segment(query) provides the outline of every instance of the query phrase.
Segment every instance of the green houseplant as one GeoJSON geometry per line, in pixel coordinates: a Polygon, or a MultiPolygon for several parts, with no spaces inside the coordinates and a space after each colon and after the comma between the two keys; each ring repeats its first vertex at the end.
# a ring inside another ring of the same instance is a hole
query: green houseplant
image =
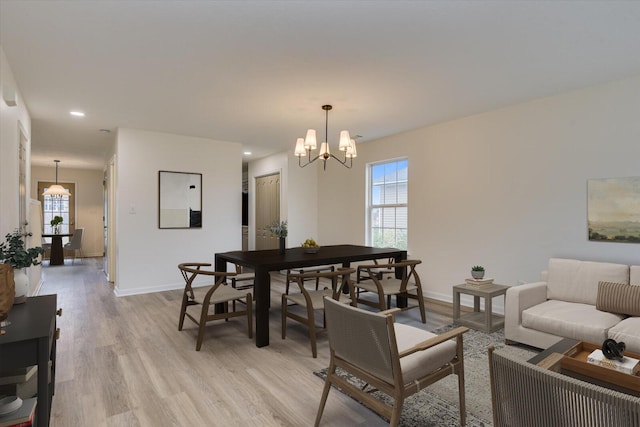
{"type": "Polygon", "coordinates": [[[471,268],[471,273],[473,278],[476,279],[481,279],[484,277],[485,271],[484,267],[479,265],[476,265],[471,268]]]}
{"type": "Polygon", "coordinates": [[[23,233],[16,229],[13,233],[8,233],[5,237],[5,241],[0,244],[0,260],[5,264],[9,264],[14,270],[15,292],[16,296],[15,303],[24,302],[28,288],[28,278],[24,269],[34,265],[38,265],[42,262],[38,257],[45,252],[41,246],[26,249],[24,238],[31,235],[31,233],[23,233]]]}
{"type": "Polygon", "coordinates": [[[284,255],[285,251],[285,239],[288,234],[288,225],[286,220],[281,222],[276,221],[270,225],[267,229],[274,235],[279,238],[279,253],[284,255]]]}

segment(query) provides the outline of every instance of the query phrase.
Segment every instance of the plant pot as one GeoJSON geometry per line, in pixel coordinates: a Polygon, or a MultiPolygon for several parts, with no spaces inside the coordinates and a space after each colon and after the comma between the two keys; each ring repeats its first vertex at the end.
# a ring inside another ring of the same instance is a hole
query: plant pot
{"type": "Polygon", "coordinates": [[[279,238],[279,253],[280,255],[284,255],[285,253],[286,245],[285,240],[287,240],[283,237],[279,238]]]}
{"type": "Polygon", "coordinates": [[[474,279],[482,279],[484,276],[485,272],[483,271],[473,271],[472,269],[471,274],[474,279]]]}
{"type": "Polygon", "coordinates": [[[26,302],[27,295],[29,284],[29,279],[26,273],[26,269],[14,269],[15,295],[13,304],[20,304],[26,302]]]}
{"type": "MultiPolygon", "coordinates": [[[[7,318],[14,302],[15,294],[14,273],[12,267],[8,264],[0,264],[0,325],[7,318]]],[[[4,332],[0,327],[0,335],[4,335],[4,332]]]]}

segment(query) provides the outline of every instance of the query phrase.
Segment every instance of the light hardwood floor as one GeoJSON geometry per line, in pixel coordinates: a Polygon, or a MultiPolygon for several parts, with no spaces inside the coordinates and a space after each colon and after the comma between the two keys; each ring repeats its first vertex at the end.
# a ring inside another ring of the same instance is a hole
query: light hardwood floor
{"type": "MultiPolygon", "coordinates": [[[[73,265],[43,267],[43,285],[40,294],[58,294],[58,307],[63,308],[63,316],[57,320],[61,333],[57,349],[56,385],[51,421],[52,427],[105,426],[312,426],[324,382],[312,373],[328,365],[328,344],[326,334],[320,334],[318,341],[318,358],[313,360],[306,329],[295,322],[288,322],[287,340],[280,338],[280,295],[285,286],[281,275],[273,273],[270,324],[270,347],[258,348],[246,335],[246,319],[237,317],[225,324],[209,324],[201,352],[195,352],[196,325],[186,319],[184,331],[178,332],[177,326],[182,290],[116,298],[102,271],[102,259],[86,259],[73,265]]],[[[341,426],[350,425],[383,426],[387,424],[375,414],[334,389],[329,396],[322,420],[323,426],[341,426]]],[[[420,324],[418,310],[401,313],[397,320],[431,329],[451,322],[451,306],[427,302],[427,326],[420,324]]],[[[176,266],[176,281],[180,277],[176,266]]]]}

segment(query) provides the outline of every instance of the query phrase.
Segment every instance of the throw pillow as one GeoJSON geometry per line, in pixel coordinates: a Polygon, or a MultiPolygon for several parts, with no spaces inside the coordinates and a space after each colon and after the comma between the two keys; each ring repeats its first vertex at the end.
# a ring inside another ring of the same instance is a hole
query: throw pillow
{"type": "Polygon", "coordinates": [[[621,283],[599,281],[596,308],[601,311],[623,314],[630,316],[640,316],[640,286],[634,286],[621,283]]]}

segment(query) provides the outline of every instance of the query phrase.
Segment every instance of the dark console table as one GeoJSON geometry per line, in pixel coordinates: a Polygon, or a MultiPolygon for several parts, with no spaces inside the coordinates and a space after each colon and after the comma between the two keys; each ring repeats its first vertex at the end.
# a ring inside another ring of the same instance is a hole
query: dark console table
{"type": "Polygon", "coordinates": [[[13,306],[7,320],[12,323],[4,328],[7,334],[0,336],[0,366],[3,371],[23,368],[35,365],[38,367],[37,376],[38,389],[37,398],[36,419],[38,427],[49,426],[52,398],[55,386],[56,342],[58,332],[56,328],[56,314],[62,314],[57,309],[57,295],[46,295],[28,298],[25,303],[13,306]],[[49,361],[51,361],[51,374],[49,383],[49,361]]]}

